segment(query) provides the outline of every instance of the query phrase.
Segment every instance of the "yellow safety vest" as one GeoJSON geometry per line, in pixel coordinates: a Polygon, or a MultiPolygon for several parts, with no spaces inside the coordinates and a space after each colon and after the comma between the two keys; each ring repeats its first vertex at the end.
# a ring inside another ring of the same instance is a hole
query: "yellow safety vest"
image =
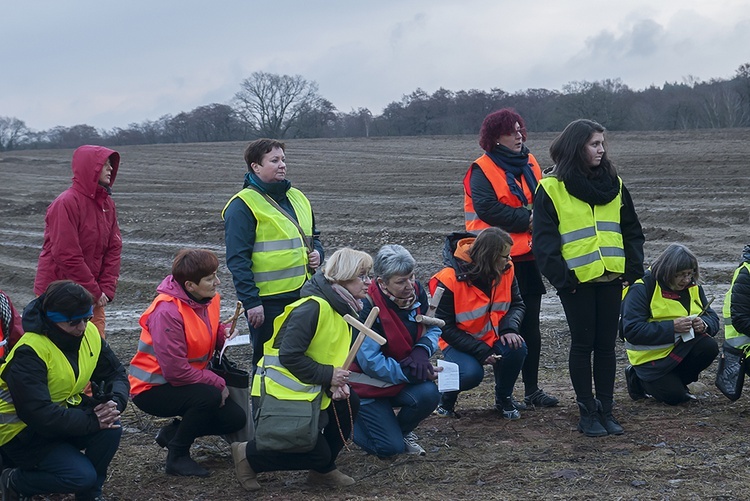
{"type": "Polygon", "coordinates": [[[723,307],[723,312],[725,331],[725,342],[735,348],[742,349],[746,352],[750,352],[750,337],[737,331],[732,324],[731,313],[731,303],[732,289],[739,274],[743,268],[750,272],[750,263],[744,263],[735,270],[730,287],[725,296],[723,307]]]}
{"type": "MultiPolygon", "coordinates": [[[[647,321],[652,322],[664,321],[695,314],[698,315],[702,309],[698,285],[689,287],[690,301],[690,312],[686,311],[683,305],[677,300],[666,299],[662,295],[662,290],[657,280],[656,282],[654,292],[651,298],[650,307],[651,316],[647,321]]],[[[625,339],[625,346],[628,358],[632,365],[640,365],[654,360],[658,360],[667,357],[675,347],[674,342],[662,345],[634,345],[625,339]]],[[[634,283],[644,283],[641,278],[634,283]]]]}
{"type": "MultiPolygon", "coordinates": [[[[88,322],[78,353],[78,378],[74,377],[74,372],[64,353],[45,335],[29,332],[25,333],[14,347],[5,363],[0,369],[1,375],[6,366],[13,358],[16,351],[20,346],[27,345],[31,347],[45,364],[47,368],[47,380],[51,401],[64,407],[79,405],[82,400],[81,394],[89,382],[98,361],[102,345],[102,339],[97,328],[92,322],[88,322]]],[[[17,415],[12,398],[5,380],[0,377],[0,446],[6,444],[27,426],[17,415]]]]}
{"type": "Polygon", "coordinates": [[[558,215],[562,247],[561,251],[569,269],[573,271],[580,282],[589,282],[604,275],[606,271],[620,273],[625,272],[625,255],[620,222],[620,213],[622,201],[622,181],[618,178],[620,185],[620,191],[614,199],[605,205],[591,205],[569,194],[563,182],[554,177],[547,177],[540,181],[553,203],[558,215]]]}
{"type": "MultiPolygon", "coordinates": [[[[264,196],[252,189],[245,188],[231,198],[222,211],[222,220],[229,204],[236,198],[241,198],[252,212],[257,222],[255,240],[252,253],[252,272],[261,297],[281,294],[299,289],[310,276],[308,268],[308,253],[306,245],[294,223],[266,200],[264,196]]],[[[312,210],[309,201],[302,192],[291,187],[286,193],[293,206],[299,225],[303,230],[308,240],[312,241],[312,210]]]]}
{"type": "MultiPolygon", "coordinates": [[[[342,367],[348,353],[352,338],[351,327],[333,308],[328,302],[318,296],[307,296],[285,307],[285,311],[274,320],[274,334],[264,345],[264,356],[260,359],[252,387],[252,396],[260,396],[261,377],[265,375],[265,387],[267,393],[281,400],[314,400],[322,390],[322,386],[302,382],[279,362],[279,349],[273,346],[282,324],[295,308],[307,301],[314,300],[319,303],[320,309],[315,334],[304,354],[318,363],[335,367],[342,367]]],[[[323,392],[320,409],[326,409],[330,403],[330,398],[323,392]]]]}

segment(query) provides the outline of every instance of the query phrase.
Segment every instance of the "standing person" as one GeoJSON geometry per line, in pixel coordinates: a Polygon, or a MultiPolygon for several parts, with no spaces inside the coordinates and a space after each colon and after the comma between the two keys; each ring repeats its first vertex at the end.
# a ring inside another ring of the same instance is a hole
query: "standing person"
{"type": "Polygon", "coordinates": [[[374,259],[375,279],[369,285],[360,320],[364,322],[374,305],[379,308],[379,315],[372,329],[386,339],[387,343],[383,347],[370,338],[366,338],[357,354],[350,378],[350,384],[361,400],[360,411],[354,424],[354,442],[369,453],[382,458],[403,453],[425,455],[425,451],[417,442],[417,437],[413,430],[434,411],[441,395],[433,381],[438,377],[429,359],[437,350],[441,331],[438,325],[418,322],[417,315],[426,315],[429,306],[427,293],[415,278],[414,271],[416,261],[406,249],[399,245],[384,245],[374,259]],[[393,408],[400,408],[396,414],[393,408]]]}
{"type": "Polygon", "coordinates": [[[288,306],[274,323],[274,334],[267,343],[252,385],[252,397],[261,397],[261,387],[271,396],[279,400],[302,400],[313,401],[321,395],[320,420],[321,432],[313,449],[305,454],[276,451],[257,451],[255,441],[232,443],[232,454],[239,483],[247,490],[261,489],[256,477],[258,472],[301,470],[309,470],[308,484],[331,487],[342,487],[354,484],[355,480],[337,469],[336,459],[351,433],[351,423],[356,417],[359,407],[359,398],[348,386],[350,371],[342,365],[347,357],[351,342],[351,327],[342,317],[347,314],[357,316],[362,309],[362,303],[371,280],[372,259],[367,253],[343,247],[333,253],[326,263],[301,290],[302,299],[288,306]]]}
{"type": "Polygon", "coordinates": [[[615,374],[616,370],[615,346],[623,285],[631,284],[643,275],[643,249],[644,237],[631,197],[606,154],[604,128],[593,120],[579,119],[569,124],[550,146],[550,155],[555,164],[549,175],[541,180],[535,196],[533,212],[533,251],[542,273],[556,289],[563,306],[571,335],[569,369],[580,412],[579,431],[591,437],[623,433],[623,429],[612,413],[615,374]],[[596,395],[592,391],[592,374],[596,395]]]}
{"type": "Polygon", "coordinates": [[[459,418],[455,406],[459,393],[478,386],[484,377],[484,365],[492,365],[495,379],[495,407],[505,419],[514,420],[521,418],[512,398],[512,391],[524,361],[527,350],[524,340],[519,333],[525,309],[514,273],[514,268],[510,254],[513,241],[508,233],[496,227],[483,229],[476,238],[470,234],[455,233],[448,236],[443,254],[447,266],[432,277],[429,284],[432,295],[439,285],[445,289],[435,315],[445,322],[439,344],[446,360],[459,365],[460,390],[442,393],[436,412],[439,416],[459,418]]]}
{"type": "Polygon", "coordinates": [[[74,493],[77,500],[100,500],[108,467],[119,446],[122,431],[119,419],[128,402],[128,382],[123,366],[92,322],[94,299],[86,289],[73,281],[55,281],[23,311],[23,324],[26,332],[14,347],[0,371],[0,453],[6,468],[0,477],[3,500],[52,493],[74,493]],[[82,394],[88,382],[96,383],[93,398],[82,394]]]}
{"type": "MultiPolygon", "coordinates": [[[[734,272],[730,288],[726,293],[723,308],[723,312],[725,331],[725,343],[735,348],[743,350],[747,357],[750,352],[750,243],[744,247],[739,266],[734,272]]],[[[745,363],[745,371],[750,375],[750,363],[745,363]]]]}
{"type": "Polygon", "coordinates": [[[688,248],[680,244],[670,244],[654,261],[644,276],[629,287],[622,304],[622,331],[629,360],[632,365],[626,367],[625,372],[629,395],[635,400],[650,395],[658,401],[673,405],[695,399],[686,385],[698,380],[700,373],[708,367],[718,355],[718,345],[713,338],[720,328],[718,315],[709,307],[703,288],[699,285],[700,273],[697,258],[688,248]]]}
{"type": "Polygon", "coordinates": [[[223,346],[226,330],[220,321],[220,297],[216,290],[220,282],[216,274],[219,263],[215,253],[200,249],[182,249],[174,258],[171,275],[167,276],[157,288],[158,295],[139,319],[142,330],[137,351],[130,364],[131,395],[134,404],[148,414],[161,417],[181,416],[182,420],[176,418],[169,424],[161,428],[156,437],[157,444],[168,449],[165,471],[170,475],[207,477],[211,473],[190,458],[190,447],[198,436],[229,434],[240,429],[247,423],[244,410],[230,398],[224,379],[210,370],[207,365],[215,351],[223,346]]]}
{"type": "Polygon", "coordinates": [[[302,286],[324,259],[324,253],[315,224],[311,205],[307,198],[286,179],[285,144],[271,139],[259,139],[248,144],[244,156],[247,167],[243,188],[229,200],[222,213],[225,224],[225,238],[227,266],[232,274],[237,296],[244,306],[250,329],[253,347],[252,363],[255,368],[263,353],[263,345],[273,335],[273,321],[287,305],[299,299],[302,286]]]}
{"type": "Polygon", "coordinates": [[[0,360],[6,357],[9,353],[11,349],[23,334],[22,322],[20,317],[7,294],[0,290],[0,347],[0,360]]]}
{"type": "Polygon", "coordinates": [[[57,280],[69,279],[85,287],[95,298],[93,322],[101,336],[105,337],[105,308],[114,298],[120,270],[122,243],[114,202],[111,197],[112,189],[119,168],[120,156],[118,152],[101,146],[84,145],[75,150],[72,159],[72,185],[55,199],[46,211],[43,247],[39,257],[34,287],[35,294],[41,295],[50,283],[57,280]]]}
{"type": "Polygon", "coordinates": [[[527,138],[524,119],[512,109],[504,108],[486,115],[480,130],[479,143],[485,153],[472,163],[464,177],[464,206],[466,230],[475,233],[485,228],[495,226],[507,231],[513,240],[511,251],[515,275],[526,309],[519,333],[526,343],[528,351],[522,370],[525,394],[523,403],[513,402],[522,410],[528,407],[552,407],[558,404],[558,399],[545,393],[538,385],[541,344],[540,318],[541,298],[546,292],[538,266],[531,251],[533,196],[542,173],[538,163],[525,144],[527,138]]]}

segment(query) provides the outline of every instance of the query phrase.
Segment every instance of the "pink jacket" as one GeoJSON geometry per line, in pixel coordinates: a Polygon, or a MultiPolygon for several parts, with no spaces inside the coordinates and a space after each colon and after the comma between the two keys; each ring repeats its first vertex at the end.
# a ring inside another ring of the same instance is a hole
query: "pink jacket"
{"type": "Polygon", "coordinates": [[[86,145],[75,150],[72,160],[72,186],[57,197],[48,208],[46,215],[43,247],[39,258],[34,290],[37,295],[43,293],[52,281],[64,279],[72,280],[83,286],[98,300],[103,292],[111,301],[114,297],[120,270],[122,243],[114,202],[110,196],[110,190],[98,184],[100,173],[105,162],[109,157],[112,168],[110,187],[114,184],[120,161],[120,154],[106,147],[86,145]]]}
{"type": "MultiPolygon", "coordinates": [[[[199,383],[211,385],[223,390],[226,385],[224,379],[209,370],[199,370],[194,368],[188,363],[187,354],[187,346],[182,318],[176,305],[170,302],[161,302],[149,316],[147,325],[152,337],[154,352],[165,379],[173,386],[180,386],[199,383]]],[[[182,287],[169,274],[157,288],[157,293],[163,293],[179,299],[191,307],[200,318],[208,324],[208,304],[201,304],[190,298],[182,287]]],[[[218,350],[223,346],[225,336],[225,327],[220,323],[218,332],[217,345],[218,350]]]]}

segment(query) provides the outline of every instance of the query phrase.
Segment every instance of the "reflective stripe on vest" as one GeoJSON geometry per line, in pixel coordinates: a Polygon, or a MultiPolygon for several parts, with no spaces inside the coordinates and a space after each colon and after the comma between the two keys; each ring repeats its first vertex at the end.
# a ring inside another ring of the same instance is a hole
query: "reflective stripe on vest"
{"type": "MultiPolygon", "coordinates": [[[[688,313],[679,300],[666,299],[662,295],[662,290],[657,280],[650,303],[650,317],[647,322],[657,322],[671,320],[688,315],[699,314],[702,309],[698,285],[693,285],[688,288],[690,296],[690,309],[688,313]]],[[[626,339],[624,343],[629,361],[633,365],[640,365],[655,360],[663,359],[669,355],[674,348],[675,344],[671,343],[659,345],[638,345],[632,344],[626,339]]],[[[639,279],[634,283],[643,283],[643,279],[639,279]]]]}
{"type": "Polygon", "coordinates": [[[215,349],[220,321],[220,295],[216,294],[209,303],[207,307],[210,328],[198,314],[184,301],[166,294],[159,294],[139,319],[139,323],[142,328],[137,351],[130,363],[129,371],[130,393],[133,397],[155,386],[168,383],[164,376],[155,353],[152,336],[148,328],[147,322],[157,305],[163,302],[170,302],[176,305],[182,320],[187,350],[187,360],[190,366],[199,370],[204,370],[215,349]]]}
{"type": "Polygon", "coordinates": [[[732,291],[738,276],[743,269],[750,274],[750,263],[744,262],[735,271],[729,289],[725,295],[722,312],[724,317],[725,337],[725,343],[731,346],[745,351],[750,353],[750,337],[741,333],[732,325],[731,310],[732,291]]]}
{"type": "MultiPolygon", "coordinates": [[[[497,328],[501,320],[511,307],[511,289],[514,276],[514,269],[511,262],[510,268],[504,273],[500,282],[492,292],[492,298],[487,297],[480,289],[471,285],[465,281],[458,281],[454,269],[450,267],[445,268],[434,275],[429,282],[430,291],[433,295],[439,281],[453,293],[456,326],[467,334],[491,346],[498,340],[497,328]]],[[[439,342],[440,350],[445,350],[449,345],[440,337],[439,342]]]]}
{"type": "Polygon", "coordinates": [[[587,282],[600,277],[606,272],[623,273],[625,269],[625,255],[620,222],[620,214],[622,199],[622,181],[618,178],[620,190],[617,196],[606,205],[591,205],[569,194],[562,182],[553,177],[543,178],[540,182],[552,201],[558,216],[559,223],[558,227],[562,243],[562,255],[571,271],[573,271],[580,282],[587,282]]]}
{"type": "MultiPolygon", "coordinates": [[[[229,204],[236,198],[241,198],[253,214],[257,222],[255,240],[252,253],[252,272],[261,297],[289,292],[299,289],[309,277],[307,248],[296,226],[283,214],[268,202],[263,195],[252,189],[245,188],[231,198],[222,212],[222,219],[229,204]]],[[[312,241],[312,211],[309,201],[302,192],[291,187],[286,194],[293,207],[298,222],[308,239],[312,241]]]]}
{"type": "MultiPolygon", "coordinates": [[[[279,350],[274,345],[281,328],[284,323],[297,307],[307,301],[316,301],[319,305],[318,320],[310,343],[305,351],[305,355],[321,365],[329,365],[335,368],[343,366],[351,343],[351,327],[333,308],[325,299],[315,296],[308,296],[286,306],[284,312],[275,319],[273,336],[264,345],[264,356],[260,359],[251,389],[252,396],[259,397],[263,382],[267,393],[281,400],[300,400],[313,401],[322,390],[322,385],[307,384],[301,381],[282,365],[279,359],[279,350]]],[[[330,404],[330,397],[323,391],[321,402],[321,409],[326,409],[330,404]]]]}
{"type": "MultiPolygon", "coordinates": [[[[506,176],[506,172],[495,164],[490,157],[485,154],[474,162],[482,171],[492,186],[498,201],[507,206],[514,208],[522,207],[522,203],[516,196],[511,193],[506,176]]],[[[470,166],[464,178],[463,184],[464,188],[464,204],[465,226],[467,231],[477,233],[490,226],[478,217],[475,210],[471,194],[470,179],[473,166],[470,166]]],[[[530,231],[518,233],[509,233],[513,240],[510,255],[514,257],[528,254],[531,250],[532,239],[530,231]]],[[[533,206],[533,193],[527,183],[525,178],[521,175],[520,183],[529,203],[526,207],[531,210],[533,206]]],[[[537,182],[541,177],[541,170],[534,156],[529,153],[529,162],[537,182]]]]}
{"type": "MultiPolygon", "coordinates": [[[[47,336],[31,332],[25,333],[19,340],[7,358],[6,364],[12,360],[17,349],[21,346],[30,346],[44,363],[47,369],[46,375],[50,398],[51,402],[65,407],[77,405],[82,401],[81,395],[89,382],[98,362],[103,342],[98,330],[92,322],[88,322],[78,352],[78,373],[77,378],[66,356],[47,336]]],[[[12,398],[5,380],[0,378],[0,446],[6,444],[26,427],[25,423],[18,418],[12,398]]],[[[4,370],[5,365],[0,370],[0,374],[4,370]]]]}

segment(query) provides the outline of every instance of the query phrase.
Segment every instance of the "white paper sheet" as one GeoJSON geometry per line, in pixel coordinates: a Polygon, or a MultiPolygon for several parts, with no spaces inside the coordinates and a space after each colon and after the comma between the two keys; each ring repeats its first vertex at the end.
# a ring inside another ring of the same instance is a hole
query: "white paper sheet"
{"type": "Polygon", "coordinates": [[[220,352],[220,358],[224,358],[223,357],[224,352],[228,346],[246,345],[251,343],[250,336],[248,333],[243,335],[236,335],[226,340],[220,352]]]}
{"type": "Polygon", "coordinates": [[[459,391],[459,369],[458,364],[450,362],[441,359],[437,361],[438,367],[442,367],[442,371],[438,373],[438,388],[440,392],[453,391],[459,391]]]}

